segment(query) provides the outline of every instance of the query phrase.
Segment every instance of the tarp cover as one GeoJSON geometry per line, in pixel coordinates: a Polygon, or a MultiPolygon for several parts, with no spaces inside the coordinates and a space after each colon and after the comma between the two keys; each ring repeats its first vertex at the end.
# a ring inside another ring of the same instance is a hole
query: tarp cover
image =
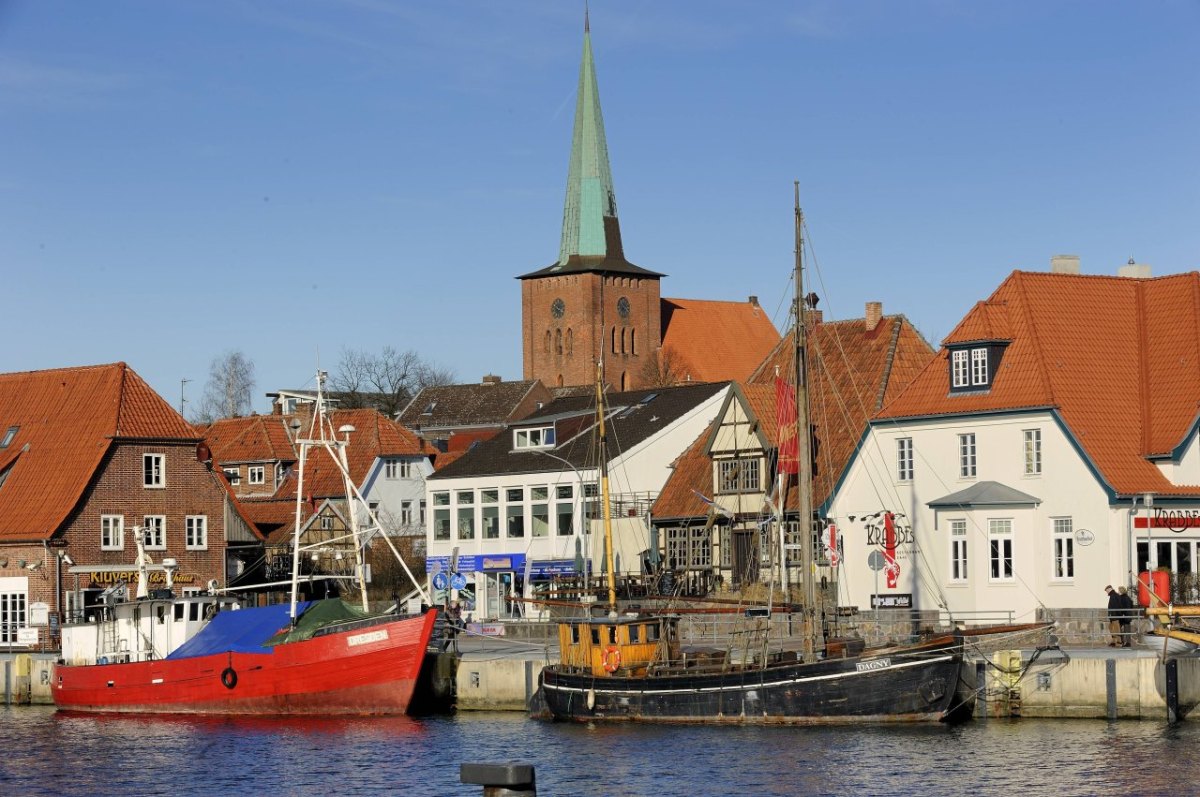
{"type": "Polygon", "coordinates": [[[314,602],[310,606],[300,617],[294,629],[279,628],[277,633],[268,640],[265,644],[273,645],[285,642],[293,642],[310,638],[320,629],[332,624],[363,618],[369,616],[359,608],[338,598],[332,598],[314,602]]]}
{"type": "MultiPolygon", "coordinates": [[[[258,653],[267,653],[266,643],[289,624],[290,604],[277,604],[268,606],[218,612],[200,632],[166,657],[170,659],[179,659],[227,652],[258,653]]],[[[311,602],[297,603],[298,611],[304,611],[311,602]]]]}

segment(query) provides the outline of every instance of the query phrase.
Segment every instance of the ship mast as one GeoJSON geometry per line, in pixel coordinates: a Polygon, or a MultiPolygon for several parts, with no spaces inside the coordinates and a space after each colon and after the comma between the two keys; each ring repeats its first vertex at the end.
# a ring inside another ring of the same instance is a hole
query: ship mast
{"type": "Polygon", "coordinates": [[[815,556],[812,529],[812,465],[807,378],[806,343],[807,335],[805,301],[803,286],[803,215],[799,201],[799,183],[794,181],[795,241],[795,272],[794,276],[795,298],[794,363],[796,391],[797,489],[798,494],[797,523],[801,538],[801,554],[800,573],[804,611],[803,657],[806,662],[814,661],[823,644],[817,608],[817,594],[814,574],[815,556]]]}
{"type": "Polygon", "coordinates": [[[614,558],[611,519],[606,431],[603,392],[603,360],[598,360],[597,365],[596,390],[596,408],[598,423],[598,452],[603,523],[604,531],[609,613],[611,617],[617,616],[617,605],[614,566],[614,558]]]}

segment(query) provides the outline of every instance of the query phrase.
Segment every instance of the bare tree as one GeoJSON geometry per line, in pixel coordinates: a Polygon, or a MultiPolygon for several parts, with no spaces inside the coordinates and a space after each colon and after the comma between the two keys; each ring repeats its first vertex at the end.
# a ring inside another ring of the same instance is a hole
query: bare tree
{"type": "Polygon", "coordinates": [[[453,370],[429,363],[413,350],[400,352],[387,345],[378,354],[356,349],[344,349],[341,360],[330,380],[330,389],[338,394],[339,406],[346,408],[375,408],[386,415],[391,416],[401,411],[411,398],[424,387],[452,383],[455,377],[453,370]]]}
{"type": "Polygon", "coordinates": [[[193,419],[197,423],[210,423],[218,418],[235,417],[250,414],[252,406],[252,393],[255,386],[255,365],[243,352],[234,350],[213,359],[202,399],[193,419]]]}
{"type": "Polygon", "coordinates": [[[679,384],[686,381],[689,369],[686,362],[673,347],[666,347],[658,350],[657,355],[649,358],[639,374],[638,387],[650,388],[661,387],[667,387],[679,384]]]}

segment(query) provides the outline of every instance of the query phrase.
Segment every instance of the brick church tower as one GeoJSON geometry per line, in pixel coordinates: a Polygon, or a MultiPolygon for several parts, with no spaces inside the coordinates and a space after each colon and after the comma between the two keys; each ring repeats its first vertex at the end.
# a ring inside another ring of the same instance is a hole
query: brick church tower
{"type": "Polygon", "coordinates": [[[623,251],[590,40],[590,27],[585,13],[584,42],[559,257],[555,264],[521,276],[524,379],[538,378],[549,387],[594,383],[596,360],[604,359],[606,381],[621,391],[641,386],[647,368],[657,361],[662,332],[659,274],[627,262],[623,251]]]}

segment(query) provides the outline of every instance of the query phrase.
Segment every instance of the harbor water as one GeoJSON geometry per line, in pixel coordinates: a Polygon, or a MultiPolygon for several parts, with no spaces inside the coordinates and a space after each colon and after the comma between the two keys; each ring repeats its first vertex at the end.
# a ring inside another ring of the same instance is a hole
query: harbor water
{"type": "Polygon", "coordinates": [[[25,796],[168,795],[480,795],[482,787],[460,784],[459,765],[465,762],[526,762],[534,764],[540,797],[579,795],[679,797],[694,795],[923,795],[1011,794],[1023,797],[1195,793],[1195,786],[1177,763],[1189,760],[1200,741],[1200,723],[1085,720],[985,720],[954,727],[925,726],[782,728],[566,725],[532,721],[517,713],[471,713],[431,718],[293,719],[137,718],[58,714],[50,707],[0,707],[0,794],[25,796]]]}

